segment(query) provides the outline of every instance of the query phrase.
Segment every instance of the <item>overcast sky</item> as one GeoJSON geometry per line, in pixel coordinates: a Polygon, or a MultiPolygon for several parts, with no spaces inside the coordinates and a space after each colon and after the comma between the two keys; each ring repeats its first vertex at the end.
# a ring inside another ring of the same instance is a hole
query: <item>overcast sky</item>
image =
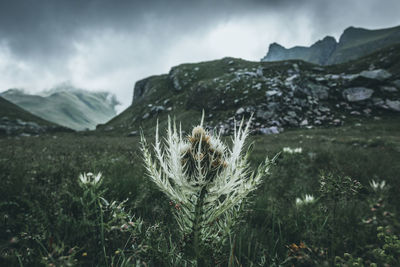
{"type": "Polygon", "coordinates": [[[327,35],[332,35],[337,39],[346,27],[351,26],[370,28],[381,28],[400,25],[400,0],[196,0],[146,0],[0,0],[0,92],[13,88],[23,88],[32,93],[47,89],[64,82],[68,82],[78,87],[90,90],[106,90],[115,93],[122,104],[120,111],[130,105],[134,83],[138,80],[150,75],[165,73],[173,66],[182,63],[210,60],[230,56],[257,61],[266,54],[269,44],[275,41],[287,47],[298,45],[309,45],[327,35]]]}

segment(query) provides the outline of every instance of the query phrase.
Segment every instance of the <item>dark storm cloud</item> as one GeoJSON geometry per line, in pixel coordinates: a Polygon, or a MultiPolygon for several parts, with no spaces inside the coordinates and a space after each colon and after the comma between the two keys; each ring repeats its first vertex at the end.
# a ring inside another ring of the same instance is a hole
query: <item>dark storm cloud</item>
{"type": "Polygon", "coordinates": [[[354,12],[354,7],[362,11],[362,6],[374,6],[378,12],[390,12],[399,11],[400,5],[398,0],[382,1],[347,1],[299,0],[295,1],[287,0],[224,0],[220,1],[208,0],[189,1],[185,0],[155,0],[151,1],[121,0],[117,1],[105,0],[14,0],[0,2],[0,40],[17,56],[36,59],[67,56],[74,52],[73,41],[84,39],[90,31],[94,33],[106,29],[122,32],[135,32],[154,35],[158,38],[174,38],[175,34],[206,30],[217,21],[227,19],[233,16],[242,16],[250,13],[292,10],[307,13],[318,20],[316,27],[323,28],[326,24],[330,29],[333,23],[337,23],[342,15],[351,16],[350,12],[354,12]]]}
{"type": "Polygon", "coordinates": [[[216,4],[212,1],[179,1],[175,0],[163,1],[132,1],[90,0],[86,1],[70,0],[42,0],[36,1],[30,0],[0,1],[0,38],[16,55],[28,57],[39,56],[60,55],[73,52],[71,44],[75,41],[85,37],[85,33],[92,31],[96,32],[102,29],[109,29],[126,32],[155,31],[159,34],[172,33],[193,29],[212,23],[221,15],[225,15],[237,8],[237,4],[230,1],[222,1],[216,4]]]}
{"type": "Polygon", "coordinates": [[[51,87],[57,83],[68,81],[83,88],[112,90],[126,106],[130,104],[133,83],[138,80],[150,75],[167,72],[171,66],[186,62],[193,62],[231,56],[254,60],[261,58],[267,51],[268,45],[272,42],[279,42],[285,46],[302,45],[309,45],[328,34],[337,37],[348,26],[372,28],[383,28],[400,24],[400,0],[195,0],[34,0],[0,0],[0,91],[15,87],[23,87],[32,92],[51,87]]]}
{"type": "Polygon", "coordinates": [[[208,0],[191,1],[185,0],[164,0],[148,1],[124,0],[120,1],[104,0],[14,0],[0,2],[0,40],[6,43],[13,53],[18,56],[40,58],[55,55],[60,56],[72,53],[74,40],[82,40],[89,31],[95,32],[104,29],[126,32],[153,32],[161,37],[165,35],[173,38],[175,33],[204,30],[217,21],[226,19],[232,16],[239,16],[256,11],[303,5],[308,5],[311,1],[304,0],[300,1],[276,0],[245,0],[241,1],[227,0],[218,1],[208,0]]]}

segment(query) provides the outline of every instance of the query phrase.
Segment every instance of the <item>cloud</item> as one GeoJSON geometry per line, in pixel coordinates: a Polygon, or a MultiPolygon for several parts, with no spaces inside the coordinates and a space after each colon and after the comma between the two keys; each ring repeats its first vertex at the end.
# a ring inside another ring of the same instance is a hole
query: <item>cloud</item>
{"type": "Polygon", "coordinates": [[[68,81],[76,86],[93,90],[109,90],[115,93],[125,108],[130,104],[134,82],[149,75],[165,73],[173,66],[181,63],[209,60],[226,56],[240,57],[251,60],[259,60],[267,51],[268,45],[272,42],[279,42],[285,46],[308,45],[328,34],[338,37],[345,28],[351,25],[372,28],[390,27],[400,23],[396,10],[400,10],[400,2],[396,0],[379,1],[375,0],[334,1],[320,0],[300,0],[296,1],[282,0],[223,0],[219,1],[205,0],[191,1],[187,0],[151,1],[121,0],[112,1],[108,0],[43,0],[39,1],[27,0],[0,1],[0,71],[2,78],[0,82],[0,92],[12,87],[23,87],[33,92],[49,88],[61,82],[68,81]]]}

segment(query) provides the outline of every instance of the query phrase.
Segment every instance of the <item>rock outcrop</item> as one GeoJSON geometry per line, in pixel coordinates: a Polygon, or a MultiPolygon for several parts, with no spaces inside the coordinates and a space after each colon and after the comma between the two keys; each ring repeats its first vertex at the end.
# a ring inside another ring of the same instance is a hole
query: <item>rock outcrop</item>
{"type": "Polygon", "coordinates": [[[378,50],[394,44],[400,43],[400,26],[391,28],[376,30],[369,30],[360,28],[350,27],[345,30],[341,36],[338,43],[333,37],[328,36],[309,47],[304,47],[298,46],[287,49],[276,43],[270,44],[267,55],[260,61],[276,61],[298,59],[321,65],[329,65],[341,63],[356,59],[374,52],[378,50]]]}
{"type": "Polygon", "coordinates": [[[298,46],[288,49],[276,43],[270,44],[268,54],[260,61],[277,61],[295,59],[299,59],[321,65],[325,65],[336,48],[337,44],[336,40],[332,36],[328,36],[323,39],[317,42],[310,47],[306,47],[298,46]]]}

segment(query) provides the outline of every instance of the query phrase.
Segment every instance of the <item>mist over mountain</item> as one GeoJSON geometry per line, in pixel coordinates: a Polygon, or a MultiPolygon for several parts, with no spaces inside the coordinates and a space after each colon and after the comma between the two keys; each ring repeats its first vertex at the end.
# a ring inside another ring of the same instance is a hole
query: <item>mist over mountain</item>
{"type": "Polygon", "coordinates": [[[400,26],[376,30],[371,30],[360,28],[350,27],[346,29],[340,37],[338,43],[333,37],[328,36],[323,39],[318,41],[309,47],[300,46],[296,46],[292,48],[286,48],[277,43],[272,43],[269,47],[268,54],[260,61],[274,61],[298,59],[321,65],[329,65],[341,63],[356,59],[369,54],[393,44],[400,43],[400,26]]]}
{"type": "Polygon", "coordinates": [[[10,89],[0,94],[4,98],[30,112],[44,119],[75,130],[94,129],[97,124],[106,122],[117,114],[115,108],[119,103],[115,96],[108,92],[93,92],[78,88],[66,83],[57,86],[49,90],[42,91],[37,94],[30,94],[21,89],[10,89]]]}

